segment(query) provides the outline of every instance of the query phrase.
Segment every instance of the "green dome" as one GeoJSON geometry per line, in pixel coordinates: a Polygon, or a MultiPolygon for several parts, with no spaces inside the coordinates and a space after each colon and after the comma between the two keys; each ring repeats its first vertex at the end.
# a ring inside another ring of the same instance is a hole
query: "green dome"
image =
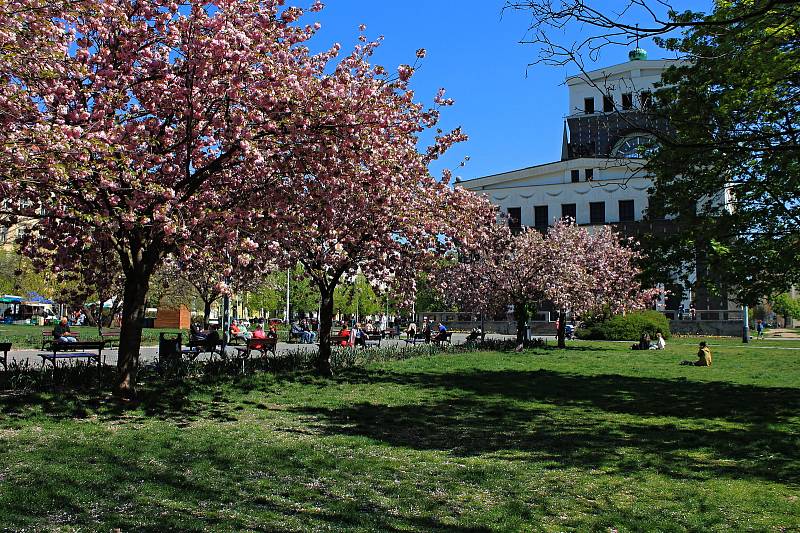
{"type": "Polygon", "coordinates": [[[629,52],[629,58],[631,61],[638,60],[647,60],[647,53],[644,49],[637,47],[629,52]]]}

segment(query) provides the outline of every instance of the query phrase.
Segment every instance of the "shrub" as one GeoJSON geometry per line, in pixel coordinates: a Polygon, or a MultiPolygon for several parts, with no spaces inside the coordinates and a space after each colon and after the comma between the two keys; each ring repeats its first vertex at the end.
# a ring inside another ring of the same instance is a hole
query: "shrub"
{"type": "Polygon", "coordinates": [[[628,340],[633,341],[638,340],[643,333],[647,332],[653,339],[659,330],[665,338],[670,338],[669,322],[663,314],[655,311],[639,311],[615,316],[605,321],[588,325],[576,331],[578,338],[596,340],[628,340]]]}

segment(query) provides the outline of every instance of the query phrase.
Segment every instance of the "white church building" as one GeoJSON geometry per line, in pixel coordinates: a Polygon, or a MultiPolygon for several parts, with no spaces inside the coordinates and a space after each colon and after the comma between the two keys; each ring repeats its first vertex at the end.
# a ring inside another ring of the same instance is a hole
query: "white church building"
{"type": "Polygon", "coordinates": [[[612,224],[640,221],[649,202],[648,191],[653,183],[640,169],[649,139],[647,132],[658,126],[641,111],[649,105],[654,84],[659,81],[663,71],[673,64],[674,60],[645,60],[643,51],[633,51],[629,62],[573,76],[567,79],[569,90],[569,105],[565,122],[561,160],[465,181],[459,184],[469,190],[485,194],[509,216],[510,225],[543,228],[564,217],[571,217],[580,225],[612,224]]]}
{"type": "MultiPolygon", "coordinates": [[[[677,64],[677,60],[647,60],[645,51],[638,48],[629,53],[630,61],[569,77],[566,81],[569,91],[569,106],[565,116],[561,160],[460,182],[459,186],[484,195],[505,214],[512,229],[533,228],[543,230],[561,218],[572,218],[580,226],[612,225],[623,234],[635,235],[641,232],[669,232],[672,226],[671,220],[643,220],[651,199],[652,178],[643,171],[643,165],[653,138],[649,133],[669,128],[667,121],[646,112],[650,105],[655,84],[660,82],[662,73],[671,66],[677,64]]],[[[663,309],[669,318],[676,318],[680,303],[687,311],[693,302],[704,320],[733,320],[735,315],[728,312],[730,306],[726,298],[714,296],[701,286],[696,292],[673,285],[667,287],[671,295],[660,302],[659,309],[663,309]]]]}

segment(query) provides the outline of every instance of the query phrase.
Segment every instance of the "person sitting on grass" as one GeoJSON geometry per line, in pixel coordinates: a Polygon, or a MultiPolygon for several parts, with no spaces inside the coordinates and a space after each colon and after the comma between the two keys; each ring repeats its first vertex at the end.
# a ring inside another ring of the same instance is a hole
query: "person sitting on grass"
{"type": "Polygon", "coordinates": [[[53,338],[59,343],[73,343],[77,341],[77,340],[74,336],[70,334],[70,329],[68,324],[68,320],[66,316],[63,316],[60,321],[54,328],[52,332],[53,338]]]}
{"type": "Polygon", "coordinates": [[[649,350],[664,350],[666,345],[665,340],[661,332],[657,330],[656,334],[656,338],[655,343],[650,346],[649,350]]]}
{"type": "Polygon", "coordinates": [[[709,367],[712,366],[712,354],[705,341],[701,341],[699,344],[698,357],[698,361],[691,361],[685,360],[680,363],[682,365],[688,365],[709,367]]]}
{"type": "Polygon", "coordinates": [[[651,338],[647,332],[643,332],[640,337],[638,344],[633,344],[631,347],[632,350],[650,350],[651,338]]]}

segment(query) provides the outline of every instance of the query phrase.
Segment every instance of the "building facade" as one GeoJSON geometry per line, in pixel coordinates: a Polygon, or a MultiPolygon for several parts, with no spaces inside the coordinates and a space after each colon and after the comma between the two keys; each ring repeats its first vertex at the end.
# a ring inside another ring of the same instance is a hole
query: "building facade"
{"type": "Polygon", "coordinates": [[[569,106],[565,120],[561,160],[461,182],[466,189],[485,194],[508,215],[511,226],[543,229],[561,218],[570,217],[580,225],[599,225],[636,222],[641,221],[650,202],[649,191],[653,180],[642,171],[642,164],[652,137],[646,132],[668,126],[658,123],[644,112],[649,104],[654,84],[660,80],[661,73],[675,61],[635,59],[626,63],[568,78],[569,106]]]}
{"type": "MultiPolygon", "coordinates": [[[[642,232],[667,234],[674,229],[670,220],[644,220],[651,198],[652,179],[643,169],[646,158],[655,141],[651,132],[668,130],[669,122],[648,111],[654,89],[666,69],[676,64],[677,60],[647,60],[643,49],[631,51],[629,62],[569,77],[566,81],[569,91],[569,103],[564,122],[561,158],[557,161],[460,182],[460,186],[485,195],[506,214],[512,230],[535,228],[543,231],[559,219],[569,218],[584,226],[613,225],[620,233],[633,236],[642,232]]],[[[693,303],[698,310],[715,310],[704,315],[709,320],[718,315],[720,320],[728,320],[730,305],[726,298],[713,295],[698,283],[695,268],[694,290],[665,281],[667,297],[658,304],[673,319],[682,303],[686,310],[693,303]]]]}

